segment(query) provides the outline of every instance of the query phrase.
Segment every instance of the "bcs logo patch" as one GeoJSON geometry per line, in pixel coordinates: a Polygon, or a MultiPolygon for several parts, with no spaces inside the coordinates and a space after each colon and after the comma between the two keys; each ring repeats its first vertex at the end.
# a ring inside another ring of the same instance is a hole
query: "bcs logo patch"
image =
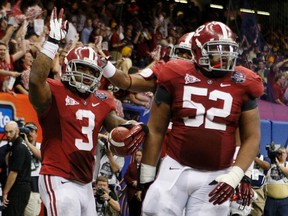
{"type": "Polygon", "coordinates": [[[109,97],[105,94],[107,93],[101,92],[96,92],[95,95],[96,97],[103,101],[107,99],[109,97]]]}
{"type": "Polygon", "coordinates": [[[246,78],[246,77],[242,72],[238,72],[237,71],[233,72],[233,73],[231,77],[232,81],[236,83],[241,83],[245,82],[246,78]]]}

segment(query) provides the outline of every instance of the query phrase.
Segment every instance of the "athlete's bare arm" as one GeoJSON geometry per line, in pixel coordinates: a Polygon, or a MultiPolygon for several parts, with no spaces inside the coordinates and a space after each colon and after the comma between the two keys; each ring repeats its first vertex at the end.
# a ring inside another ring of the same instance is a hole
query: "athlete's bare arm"
{"type": "Polygon", "coordinates": [[[38,115],[39,115],[43,114],[49,105],[51,101],[51,91],[49,86],[46,80],[48,76],[52,62],[52,59],[51,59],[45,55],[40,52],[37,55],[37,57],[33,63],[31,70],[29,82],[29,98],[38,115]]]}
{"type": "Polygon", "coordinates": [[[125,73],[118,69],[117,69],[115,74],[111,77],[107,79],[114,85],[117,86],[122,89],[137,92],[143,92],[150,91],[155,92],[157,83],[156,82],[156,77],[153,77],[145,79],[145,78],[138,74],[135,74],[129,75],[125,73]]]}
{"type": "Polygon", "coordinates": [[[127,122],[128,121],[118,116],[115,111],[111,111],[106,117],[103,123],[103,125],[108,132],[109,132],[114,128],[118,126],[127,122]]]}
{"type": "Polygon", "coordinates": [[[239,167],[246,171],[250,165],[254,160],[259,151],[260,139],[261,135],[260,134],[260,120],[258,108],[242,112],[239,128],[241,142],[241,146],[237,157],[234,165],[239,167]]]}
{"type": "Polygon", "coordinates": [[[150,165],[156,167],[156,166],[158,162],[161,151],[162,145],[170,119],[170,107],[169,105],[165,103],[161,103],[158,105],[153,101],[150,118],[148,124],[149,132],[144,143],[143,150],[143,152],[142,163],[150,165]]]}

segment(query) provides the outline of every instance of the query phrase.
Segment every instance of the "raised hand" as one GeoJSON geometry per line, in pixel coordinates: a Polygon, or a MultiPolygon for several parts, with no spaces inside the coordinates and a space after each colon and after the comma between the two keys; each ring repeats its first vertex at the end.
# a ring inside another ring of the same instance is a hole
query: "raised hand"
{"type": "Polygon", "coordinates": [[[68,27],[67,20],[63,22],[63,19],[64,9],[62,8],[59,13],[58,18],[57,17],[57,11],[56,7],[54,7],[51,14],[50,18],[49,33],[49,37],[48,41],[54,42],[58,43],[60,40],[64,39],[67,33],[68,29],[68,27]],[[51,39],[53,40],[50,40],[51,39]]]}
{"type": "Polygon", "coordinates": [[[49,31],[49,35],[48,39],[44,44],[41,50],[42,53],[51,59],[54,59],[57,52],[59,48],[58,43],[59,45],[60,40],[64,39],[66,35],[68,30],[68,26],[67,21],[63,21],[63,17],[64,9],[62,8],[59,13],[58,18],[57,17],[57,11],[56,7],[54,7],[51,14],[50,19],[49,31]]]}

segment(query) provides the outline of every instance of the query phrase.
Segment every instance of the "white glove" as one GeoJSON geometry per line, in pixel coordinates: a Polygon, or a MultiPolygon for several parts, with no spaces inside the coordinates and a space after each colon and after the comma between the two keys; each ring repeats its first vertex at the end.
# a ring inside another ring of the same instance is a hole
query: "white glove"
{"type": "Polygon", "coordinates": [[[51,14],[50,18],[50,22],[49,37],[56,40],[57,41],[59,41],[65,38],[68,29],[67,20],[63,22],[63,17],[64,9],[62,8],[59,13],[58,20],[57,17],[57,11],[56,7],[54,7],[51,14]]]}
{"type": "Polygon", "coordinates": [[[57,20],[57,11],[56,7],[54,7],[51,14],[50,18],[49,35],[48,41],[45,41],[41,50],[42,53],[47,56],[51,59],[54,59],[57,52],[59,48],[58,44],[60,40],[64,39],[67,33],[68,26],[66,20],[63,24],[62,21],[62,19],[64,11],[64,9],[61,9],[59,13],[59,17],[57,20]]]}

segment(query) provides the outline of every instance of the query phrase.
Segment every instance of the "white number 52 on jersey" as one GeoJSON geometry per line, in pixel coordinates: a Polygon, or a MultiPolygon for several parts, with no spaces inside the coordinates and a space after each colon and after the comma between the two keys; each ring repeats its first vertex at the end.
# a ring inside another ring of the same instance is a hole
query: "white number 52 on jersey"
{"type": "Polygon", "coordinates": [[[185,126],[195,127],[199,127],[204,123],[204,128],[206,128],[226,131],[226,126],[225,124],[213,122],[214,117],[222,117],[224,118],[230,115],[232,107],[232,103],[233,99],[231,94],[217,90],[211,91],[208,96],[208,90],[207,88],[202,88],[190,86],[184,86],[183,103],[183,108],[189,108],[196,109],[196,117],[193,119],[186,117],[183,118],[185,126]],[[222,108],[211,108],[206,110],[203,104],[193,101],[193,95],[203,96],[207,96],[211,100],[216,101],[220,99],[224,101],[222,108]],[[204,117],[205,111],[206,113],[205,120],[204,117]]]}

